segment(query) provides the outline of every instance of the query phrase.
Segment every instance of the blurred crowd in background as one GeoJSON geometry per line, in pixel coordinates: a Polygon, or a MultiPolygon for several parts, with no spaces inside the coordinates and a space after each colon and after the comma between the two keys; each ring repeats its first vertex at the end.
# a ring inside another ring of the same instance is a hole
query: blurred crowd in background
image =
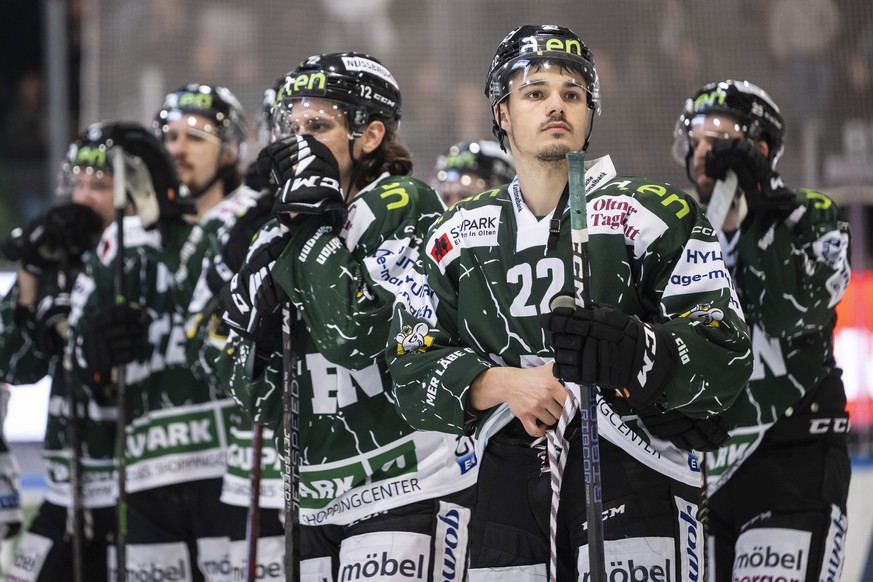
{"type": "MultiPolygon", "coordinates": [[[[545,0],[535,3],[518,0],[260,0],[252,5],[220,0],[7,0],[0,30],[3,59],[0,76],[0,229],[5,233],[52,202],[55,178],[51,170],[46,109],[52,85],[46,77],[46,10],[48,5],[65,5],[67,22],[64,60],[69,74],[68,93],[60,97],[69,111],[66,142],[88,123],[113,117],[148,122],[162,94],[186,81],[225,84],[241,98],[251,124],[260,109],[263,90],[310,53],[344,50],[369,51],[393,70],[405,94],[400,135],[413,152],[417,177],[429,179],[436,157],[457,140],[490,137],[490,118],[482,87],[489,56],[505,31],[523,22],[555,22],[576,29],[594,51],[604,102],[591,155],[611,154],[623,172],[656,177],[687,187],[683,169],[670,158],[670,133],[685,97],[703,82],[729,77],[748,79],[767,89],[781,107],[787,123],[787,149],[780,168],[787,182],[823,189],[873,184],[873,71],[873,7],[867,0],[730,0],[713,4],[679,0],[545,0]]],[[[249,155],[254,156],[259,146],[252,144],[249,155]]]]}

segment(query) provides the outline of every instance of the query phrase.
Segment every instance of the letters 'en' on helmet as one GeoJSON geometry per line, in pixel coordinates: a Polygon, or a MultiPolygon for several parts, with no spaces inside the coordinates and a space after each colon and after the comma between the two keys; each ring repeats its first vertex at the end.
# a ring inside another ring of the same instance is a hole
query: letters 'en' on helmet
{"type": "Polygon", "coordinates": [[[345,116],[350,132],[350,138],[360,137],[367,124],[374,119],[380,119],[389,131],[397,131],[401,116],[401,95],[399,86],[390,71],[377,59],[364,53],[345,52],[324,54],[310,57],[287,74],[276,96],[276,103],[273,113],[273,128],[274,138],[287,136],[295,133],[295,124],[299,124],[299,120],[292,121],[291,110],[294,104],[307,99],[316,99],[330,101],[338,104],[338,110],[345,116]]]}
{"type": "Polygon", "coordinates": [[[775,166],[784,149],[784,120],[778,107],[769,95],[758,86],[747,81],[726,80],[706,84],[697,90],[693,96],[687,99],[674,129],[673,157],[687,168],[693,153],[690,146],[689,135],[695,119],[701,120],[708,114],[720,114],[729,116],[736,120],[739,129],[745,137],[753,141],[762,139],[767,142],[769,150],[768,157],[772,166],[775,166]]]}
{"type": "Polygon", "coordinates": [[[121,151],[124,161],[126,198],[134,205],[146,228],[154,226],[160,217],[169,217],[194,213],[192,201],[181,193],[173,161],[160,140],[145,127],[137,123],[121,121],[102,121],[89,126],[70,146],[61,167],[61,188],[65,192],[71,192],[76,175],[80,172],[102,172],[114,176],[114,155],[121,151]]]}
{"type": "MultiPolygon", "coordinates": [[[[510,32],[499,44],[487,75],[485,93],[489,100],[492,110],[515,90],[524,85],[527,74],[538,70],[547,63],[557,64],[581,75],[588,102],[588,106],[591,111],[585,145],[587,147],[592,128],[593,114],[600,112],[601,102],[599,83],[592,53],[580,37],[568,28],[554,25],[523,25],[510,32]]],[[[505,133],[501,128],[495,113],[493,130],[502,148],[505,133]]]]}
{"type": "MultiPolygon", "coordinates": [[[[166,96],[161,107],[153,122],[153,126],[160,137],[166,132],[168,122],[192,114],[206,118],[214,124],[214,133],[224,146],[231,145],[241,146],[245,143],[248,133],[243,108],[234,94],[227,88],[215,85],[191,83],[177,89],[166,96]]],[[[238,159],[244,155],[243,147],[238,147],[238,159]]]]}
{"type": "Polygon", "coordinates": [[[494,187],[511,182],[515,175],[514,164],[511,156],[502,150],[497,142],[490,140],[478,140],[470,142],[462,141],[453,145],[442,155],[438,157],[435,169],[435,175],[438,184],[457,180],[464,174],[473,174],[483,179],[488,187],[494,187]]]}

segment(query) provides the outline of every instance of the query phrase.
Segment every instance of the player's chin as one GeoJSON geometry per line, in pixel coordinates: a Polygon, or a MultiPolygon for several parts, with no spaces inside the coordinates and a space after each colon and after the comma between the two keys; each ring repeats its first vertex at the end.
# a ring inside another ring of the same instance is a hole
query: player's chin
{"type": "Polygon", "coordinates": [[[569,144],[562,142],[548,144],[540,149],[537,155],[538,161],[551,163],[565,160],[567,154],[572,150],[569,144]]]}
{"type": "Polygon", "coordinates": [[[712,196],[714,189],[714,181],[708,178],[698,179],[695,186],[697,197],[701,204],[708,204],[712,196]]]}

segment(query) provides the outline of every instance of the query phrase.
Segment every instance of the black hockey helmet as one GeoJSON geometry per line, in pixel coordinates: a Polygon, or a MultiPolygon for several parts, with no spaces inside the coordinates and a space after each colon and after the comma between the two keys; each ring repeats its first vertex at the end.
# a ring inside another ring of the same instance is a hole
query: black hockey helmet
{"type": "Polygon", "coordinates": [[[479,140],[470,142],[462,141],[453,145],[442,155],[438,157],[435,169],[435,175],[438,184],[449,181],[457,180],[462,174],[473,174],[484,179],[488,187],[495,187],[510,182],[514,179],[515,173],[512,157],[501,149],[497,142],[490,140],[479,140]]]}
{"type": "Polygon", "coordinates": [[[765,91],[756,85],[747,81],[726,80],[719,82],[707,83],[697,90],[691,98],[687,99],[674,129],[673,157],[687,168],[692,154],[689,135],[694,117],[710,114],[723,114],[734,118],[738,124],[738,128],[746,138],[755,141],[762,139],[767,142],[769,149],[768,160],[775,166],[784,149],[784,120],[777,105],[765,91]]]}
{"type": "Polygon", "coordinates": [[[284,81],[276,96],[276,107],[273,112],[274,122],[274,132],[288,136],[289,130],[280,126],[289,123],[287,116],[288,108],[294,100],[307,97],[337,102],[343,107],[352,137],[359,137],[367,123],[374,119],[380,119],[390,131],[397,131],[401,116],[401,96],[399,86],[390,71],[377,59],[364,53],[345,52],[318,55],[310,57],[285,76],[284,81]]]}
{"type": "MultiPolygon", "coordinates": [[[[211,120],[215,125],[215,133],[224,145],[234,145],[241,146],[245,143],[248,133],[243,108],[234,94],[228,89],[222,86],[192,83],[181,87],[167,95],[153,122],[153,126],[159,136],[166,132],[167,122],[180,117],[185,114],[195,114],[211,120]]],[[[244,155],[243,148],[239,147],[238,160],[244,155]]]]}
{"type": "Polygon", "coordinates": [[[173,162],[160,140],[150,131],[138,123],[103,121],[91,125],[70,145],[61,169],[61,188],[70,193],[77,172],[86,171],[113,173],[113,151],[123,151],[127,198],[135,207],[146,227],[154,226],[159,218],[178,216],[195,212],[190,199],[182,195],[173,162]]]}
{"type": "MultiPolygon", "coordinates": [[[[588,106],[591,111],[585,145],[587,149],[594,113],[599,113],[601,108],[599,82],[595,67],[593,55],[581,38],[568,28],[554,25],[522,25],[509,33],[499,44],[487,74],[485,93],[493,109],[506,98],[509,94],[523,85],[526,74],[532,67],[536,69],[547,62],[553,62],[580,74],[584,81],[584,88],[587,94],[588,106]],[[517,72],[525,72],[520,78],[514,78],[517,72]]],[[[494,126],[493,130],[502,148],[505,133],[501,128],[495,112],[494,126]]]]}

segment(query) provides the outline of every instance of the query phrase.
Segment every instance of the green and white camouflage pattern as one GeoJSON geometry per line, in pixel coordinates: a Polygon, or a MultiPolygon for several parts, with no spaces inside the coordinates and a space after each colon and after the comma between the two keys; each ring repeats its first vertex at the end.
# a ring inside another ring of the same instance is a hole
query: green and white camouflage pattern
{"type": "MultiPolygon", "coordinates": [[[[297,351],[301,425],[300,520],[305,525],[346,524],[381,511],[459,491],[476,483],[476,458],[470,438],[429,432],[416,432],[398,415],[383,354],[395,295],[418,259],[426,231],[445,208],[435,192],[419,180],[385,174],[349,202],[349,218],[339,237],[315,220],[303,221],[271,273],[287,292],[299,315],[293,340],[297,351]]],[[[282,397],[282,355],[277,350],[266,370],[255,379],[246,368],[253,346],[232,333],[226,350],[218,362],[218,377],[227,382],[237,399],[261,422],[281,435],[282,397]]]]}
{"type": "MultiPolygon", "coordinates": [[[[272,196],[271,192],[259,192],[242,185],[204,215],[199,224],[200,232],[196,237],[200,248],[191,255],[202,256],[200,274],[193,288],[185,317],[187,342],[186,349],[188,363],[198,380],[207,383],[217,399],[226,399],[230,397],[223,389],[216,376],[214,361],[224,347],[227,338],[217,334],[212,314],[216,300],[206,283],[206,272],[210,263],[223,249],[237,219],[256,206],[259,198],[266,195],[272,196]]],[[[231,505],[248,507],[251,496],[250,475],[252,467],[253,443],[252,421],[234,404],[228,404],[231,408],[226,418],[227,463],[222,492],[221,501],[231,505]]],[[[271,431],[265,429],[262,449],[260,507],[279,508],[284,506],[281,466],[271,431]]],[[[191,274],[186,268],[177,272],[177,285],[181,290],[190,289],[191,274]]]]}
{"type": "MultiPolygon", "coordinates": [[[[8,443],[4,433],[0,430],[0,539],[4,539],[12,527],[23,522],[23,514],[21,506],[21,499],[20,472],[17,460],[10,451],[8,443]]],[[[4,426],[9,400],[11,395],[6,386],[0,386],[0,429],[4,426]]]]}
{"type": "Polygon", "coordinates": [[[790,215],[775,223],[765,216],[755,216],[745,221],[739,234],[729,239],[720,233],[726,261],[733,273],[751,332],[754,357],[754,369],[748,386],[725,416],[734,425],[729,443],[717,451],[707,455],[707,476],[710,495],[719,489],[758,446],[767,430],[833,369],[833,334],[836,307],[849,283],[851,271],[849,261],[850,232],[848,223],[841,219],[837,205],[825,195],[811,190],[800,189],[795,192],[799,205],[790,215]]]}
{"type": "MultiPolygon", "coordinates": [[[[229,400],[216,400],[206,384],[195,379],[186,358],[183,318],[179,305],[180,291],[174,283],[174,275],[180,268],[180,252],[192,229],[191,225],[178,221],[165,230],[165,239],[158,230],[146,231],[137,217],[126,217],[124,221],[125,235],[124,264],[124,288],[126,298],[146,307],[152,320],[148,331],[147,352],[139,359],[125,366],[127,437],[126,447],[127,487],[132,492],[183,482],[220,477],[224,471],[226,451],[225,427],[229,413],[229,400]]],[[[77,280],[72,299],[70,348],[74,345],[82,326],[97,311],[115,301],[114,273],[117,251],[116,224],[106,230],[95,255],[77,280]]],[[[185,258],[199,270],[200,257],[189,253],[185,258]]]]}
{"type": "MultiPolygon", "coordinates": [[[[41,452],[45,465],[46,501],[69,508],[72,504],[72,490],[70,482],[70,453],[67,442],[67,426],[70,408],[65,388],[64,373],[58,356],[49,356],[38,349],[35,339],[32,317],[19,326],[15,320],[17,290],[17,282],[0,302],[0,381],[14,385],[33,384],[50,375],[50,388],[44,440],[41,452]]],[[[94,508],[114,506],[115,469],[114,460],[114,438],[116,411],[112,405],[100,405],[72,378],[78,405],[82,502],[85,507],[94,508]]]]}
{"type": "MultiPolygon", "coordinates": [[[[554,359],[548,335],[538,322],[556,293],[573,293],[569,212],[564,212],[560,221],[561,237],[556,249],[547,248],[551,216],[537,217],[528,209],[516,182],[459,202],[439,219],[428,236],[422,272],[410,280],[396,309],[387,354],[401,411],[415,428],[464,434],[464,404],[473,378],[492,366],[536,367],[554,359]]],[[[592,301],[613,305],[648,322],[662,323],[673,333],[682,359],[678,372],[666,391],[665,406],[701,418],[724,410],[730,405],[751,373],[752,361],[749,336],[730,276],[723,262],[716,234],[696,203],[678,188],[640,178],[617,176],[611,160],[607,157],[585,163],[592,301]]],[[[606,393],[599,407],[601,434],[662,472],[698,485],[701,477],[687,455],[663,441],[654,442],[638,423],[634,412],[624,401],[606,393]]],[[[496,408],[477,427],[480,445],[513,419],[506,404],[496,408]]]]}

